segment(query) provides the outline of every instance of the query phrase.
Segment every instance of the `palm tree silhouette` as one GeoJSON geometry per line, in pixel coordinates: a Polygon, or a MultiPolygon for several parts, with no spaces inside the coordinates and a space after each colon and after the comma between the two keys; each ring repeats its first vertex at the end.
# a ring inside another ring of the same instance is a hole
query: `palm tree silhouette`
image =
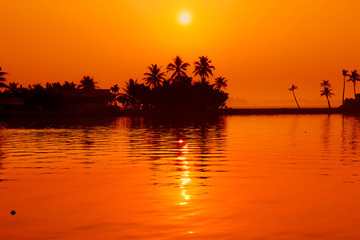
{"type": "Polygon", "coordinates": [[[323,87],[331,87],[331,85],[329,81],[330,80],[323,80],[323,82],[319,84],[323,87]]]}
{"type": "Polygon", "coordinates": [[[343,87],[342,102],[342,104],[344,104],[344,100],[345,88],[346,77],[349,76],[348,71],[349,70],[344,70],[343,68],[342,72],[343,78],[344,76],[343,87]]]}
{"type": "Polygon", "coordinates": [[[164,79],[165,73],[163,72],[161,72],[161,67],[158,67],[157,64],[152,64],[152,65],[148,67],[149,71],[150,72],[143,74],[146,76],[142,79],[146,81],[146,84],[150,86],[152,85],[154,89],[155,88],[160,85],[164,80],[165,82],[165,77],[164,79]]]}
{"type": "Polygon", "coordinates": [[[287,90],[292,91],[295,101],[299,109],[300,109],[300,107],[296,98],[294,91],[299,88],[293,84],[294,85],[290,86],[292,87],[287,90]]]}
{"type": "Polygon", "coordinates": [[[132,78],[127,82],[125,82],[125,88],[123,88],[124,92],[129,95],[132,95],[131,90],[132,90],[134,86],[138,84],[137,80],[133,80],[132,78]]]}
{"type": "Polygon", "coordinates": [[[124,108],[127,109],[137,110],[144,109],[149,109],[151,106],[150,101],[150,97],[151,91],[149,87],[150,86],[145,86],[143,83],[141,84],[138,83],[137,80],[130,79],[129,82],[126,82],[126,86],[122,89],[126,92],[124,94],[120,94],[117,98],[118,101],[123,104],[124,108]]]}
{"type": "Polygon", "coordinates": [[[358,70],[354,70],[354,72],[353,70],[349,76],[349,79],[346,81],[351,82],[352,82],[354,87],[354,99],[356,99],[356,81],[360,81],[360,76],[358,72],[356,71],[358,70]]]}
{"type": "Polygon", "coordinates": [[[110,92],[111,91],[113,95],[112,95],[113,97],[113,101],[111,101],[115,103],[115,105],[117,105],[116,103],[116,99],[118,95],[119,88],[117,84],[113,86],[110,88],[110,92]]]}
{"type": "Polygon", "coordinates": [[[226,89],[227,85],[227,79],[223,78],[225,77],[219,76],[221,77],[217,77],[215,80],[215,88],[219,90],[221,90],[221,88],[222,88],[226,89]]]}
{"type": "Polygon", "coordinates": [[[328,80],[322,80],[324,81],[320,84],[323,88],[324,87],[322,91],[321,89],[321,96],[326,96],[326,97],[328,104],[330,110],[331,108],[331,107],[330,103],[329,98],[335,94],[331,92],[333,91],[332,90],[331,85],[328,80]]]}
{"type": "Polygon", "coordinates": [[[208,59],[208,57],[202,56],[200,58],[199,56],[199,61],[194,62],[195,68],[196,69],[192,72],[196,74],[193,76],[195,76],[199,75],[201,78],[201,83],[204,84],[206,83],[206,78],[208,78],[210,73],[211,77],[213,75],[212,70],[215,70],[215,67],[211,65],[211,60],[208,59]]]}
{"type": "Polygon", "coordinates": [[[16,93],[17,92],[19,83],[11,82],[10,82],[8,86],[9,90],[13,93],[16,93]]]}
{"type": "Polygon", "coordinates": [[[0,69],[0,87],[3,87],[8,88],[8,86],[4,83],[6,80],[6,78],[4,76],[8,74],[7,72],[3,72],[1,66],[0,69]]]}
{"type": "Polygon", "coordinates": [[[138,108],[135,106],[137,106],[134,95],[134,89],[137,84],[138,86],[138,84],[137,80],[130,79],[128,82],[125,82],[125,88],[123,88],[124,94],[120,94],[120,96],[115,100],[117,100],[121,103],[122,103],[125,108],[126,109],[130,108],[134,109],[138,108]]]}
{"type": "Polygon", "coordinates": [[[79,84],[78,89],[91,90],[93,90],[98,87],[96,86],[97,82],[94,82],[93,78],[92,78],[89,76],[84,76],[82,80],[80,82],[80,86],[79,84]]]}
{"type": "Polygon", "coordinates": [[[173,72],[173,73],[170,78],[171,80],[180,81],[182,78],[187,76],[186,71],[187,67],[191,66],[190,65],[189,63],[183,62],[183,60],[178,56],[177,56],[173,59],[174,61],[174,63],[169,63],[166,69],[168,73],[169,72],[173,72]]]}
{"type": "Polygon", "coordinates": [[[119,88],[117,84],[113,86],[110,88],[110,91],[116,95],[117,95],[117,94],[119,90],[119,88]]]}

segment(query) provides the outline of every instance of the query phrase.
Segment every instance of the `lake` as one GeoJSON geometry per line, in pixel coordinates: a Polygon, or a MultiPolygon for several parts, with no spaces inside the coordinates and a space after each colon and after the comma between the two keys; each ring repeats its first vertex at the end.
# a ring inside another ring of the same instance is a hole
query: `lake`
{"type": "Polygon", "coordinates": [[[205,119],[153,119],[140,117],[51,119],[44,118],[6,119],[0,121],[0,239],[218,239],[360,239],[360,117],[337,114],[325,115],[270,115],[224,116],[205,119]],[[9,213],[15,209],[15,216],[9,213]]]}

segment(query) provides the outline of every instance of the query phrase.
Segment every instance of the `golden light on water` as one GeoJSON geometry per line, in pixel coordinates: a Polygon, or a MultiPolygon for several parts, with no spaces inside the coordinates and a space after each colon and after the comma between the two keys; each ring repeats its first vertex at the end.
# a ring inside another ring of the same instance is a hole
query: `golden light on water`
{"type": "Polygon", "coordinates": [[[181,147],[180,151],[180,155],[178,156],[178,160],[181,160],[183,165],[182,164],[183,171],[180,181],[181,181],[180,186],[181,190],[182,188],[181,194],[183,201],[178,204],[182,205],[186,205],[188,200],[190,200],[191,197],[188,193],[187,195],[186,185],[191,181],[189,168],[191,167],[187,165],[190,163],[188,163],[186,155],[188,152],[188,145],[183,143],[185,142],[181,139],[177,141],[179,142],[177,143],[183,144],[185,145],[181,147]]]}

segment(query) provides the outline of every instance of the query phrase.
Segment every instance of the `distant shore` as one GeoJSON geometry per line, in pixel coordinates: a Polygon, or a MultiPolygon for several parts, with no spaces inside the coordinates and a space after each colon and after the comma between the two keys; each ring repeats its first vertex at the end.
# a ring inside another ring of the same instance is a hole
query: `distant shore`
{"type": "Polygon", "coordinates": [[[333,109],[325,108],[300,108],[302,109],[294,108],[257,108],[247,109],[243,108],[245,109],[226,109],[220,110],[221,114],[228,115],[268,115],[289,114],[334,114],[343,113],[342,109],[338,108],[331,108],[333,109]]]}
{"type": "Polygon", "coordinates": [[[184,116],[188,118],[215,115],[222,115],[226,116],[235,115],[273,115],[298,114],[302,115],[321,114],[339,114],[343,113],[350,114],[354,114],[359,113],[354,111],[344,111],[340,108],[304,108],[300,109],[296,108],[240,108],[234,109],[228,108],[230,109],[208,110],[200,110],[158,111],[130,110],[106,109],[106,110],[86,112],[84,111],[13,111],[0,113],[0,117],[4,118],[5,117],[60,117],[64,116],[68,117],[75,116],[85,117],[89,116],[111,116],[115,117],[128,116],[173,116],[184,116]]]}

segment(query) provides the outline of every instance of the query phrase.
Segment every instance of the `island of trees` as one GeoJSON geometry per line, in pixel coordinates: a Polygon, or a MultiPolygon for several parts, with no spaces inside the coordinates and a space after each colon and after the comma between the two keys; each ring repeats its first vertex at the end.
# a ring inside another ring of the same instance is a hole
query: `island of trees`
{"type": "MultiPolygon", "coordinates": [[[[156,64],[152,64],[144,75],[143,82],[132,79],[126,82],[122,93],[117,85],[112,86],[108,96],[102,95],[102,98],[107,98],[110,107],[114,109],[119,108],[129,110],[167,111],[172,110],[195,110],[199,109],[204,110],[213,110],[222,108],[226,108],[226,101],[229,95],[225,91],[227,84],[227,79],[221,76],[215,78],[213,83],[210,82],[210,78],[213,74],[215,68],[210,60],[205,56],[201,56],[194,64],[193,76],[188,75],[187,70],[190,64],[182,60],[178,55],[167,65],[165,70],[156,64]]],[[[5,75],[8,74],[0,69],[0,87],[6,88],[1,94],[2,97],[16,97],[22,99],[27,110],[41,109],[50,110],[58,110],[64,108],[66,98],[70,95],[86,95],[88,100],[96,95],[97,91],[97,82],[92,78],[88,76],[84,76],[79,85],[67,81],[63,84],[58,82],[54,83],[47,83],[45,87],[40,84],[32,85],[24,87],[18,83],[12,82],[5,84],[5,75]]],[[[72,98],[72,101],[74,105],[79,99],[72,98]]]]}
{"type": "Polygon", "coordinates": [[[140,83],[136,80],[131,79],[127,82],[123,93],[117,94],[118,89],[115,85],[111,90],[116,96],[116,100],[123,105],[124,109],[143,110],[147,110],[151,109],[160,110],[199,109],[203,109],[212,110],[226,107],[226,102],[229,93],[223,92],[227,86],[227,81],[224,77],[220,76],[216,78],[214,83],[210,83],[209,77],[213,75],[213,71],[216,68],[211,64],[211,60],[204,56],[199,57],[199,61],[194,62],[195,68],[193,72],[194,76],[188,76],[186,71],[190,64],[185,62],[178,56],[173,59],[173,62],[168,64],[165,72],[155,63],[148,67],[148,71],[144,75],[144,83],[140,83]],[[193,77],[197,77],[201,77],[199,81],[194,81],[193,77]],[[170,75],[166,79],[166,72],[170,75]]]}

